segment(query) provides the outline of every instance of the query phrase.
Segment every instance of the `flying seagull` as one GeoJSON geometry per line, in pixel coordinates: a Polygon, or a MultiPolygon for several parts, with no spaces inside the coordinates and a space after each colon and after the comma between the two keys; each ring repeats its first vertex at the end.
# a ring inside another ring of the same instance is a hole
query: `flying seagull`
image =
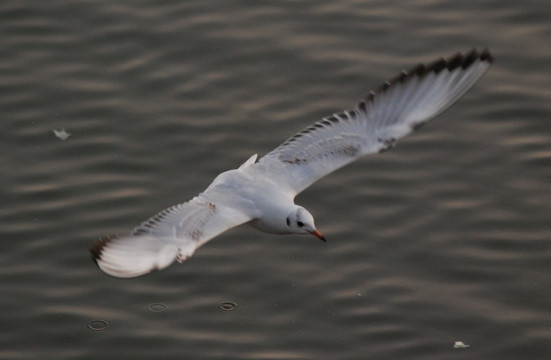
{"type": "Polygon", "coordinates": [[[441,58],[427,65],[421,64],[385,83],[377,90],[372,92],[353,109],[328,116],[299,132],[257,161],[257,154],[253,155],[237,169],[229,170],[218,175],[206,190],[189,201],[166,209],[141,224],[128,235],[107,237],[98,240],[90,249],[93,259],[102,271],[112,276],[123,278],[134,277],[165,268],[175,261],[181,262],[192,256],[196,249],[221,233],[244,223],[264,232],[278,234],[310,234],[326,241],[316,228],[313,217],[306,209],[293,203],[295,196],[319,179],[364,155],[382,152],[391,149],[401,139],[441,113],[461,98],[485,73],[494,60],[487,49],[480,52],[474,49],[466,54],[457,53],[446,60],[441,58]]]}

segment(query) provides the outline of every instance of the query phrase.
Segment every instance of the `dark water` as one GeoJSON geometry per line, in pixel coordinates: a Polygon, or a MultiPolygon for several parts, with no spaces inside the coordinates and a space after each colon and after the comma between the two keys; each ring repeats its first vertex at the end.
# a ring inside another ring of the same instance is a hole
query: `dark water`
{"type": "Polygon", "coordinates": [[[0,359],[545,359],[551,357],[551,4],[543,1],[279,1],[5,1],[0,4],[0,105],[1,127],[0,180],[0,359]],[[329,244],[298,236],[279,237],[258,232],[245,226],[230,231],[204,246],[186,263],[135,280],[117,280],[104,275],[92,264],[86,248],[100,235],[126,232],[157,211],[188,199],[205,188],[218,173],[237,166],[253,153],[264,154],[295,132],[326,115],[351,107],[368,92],[404,68],[473,47],[489,47],[497,60],[485,78],[455,107],[387,153],[363,159],[327,177],[299,196],[298,202],[310,209],[329,244]],[[52,131],[64,128],[72,135],[63,142],[52,131]],[[470,348],[454,349],[454,341],[463,341],[470,348]]]}

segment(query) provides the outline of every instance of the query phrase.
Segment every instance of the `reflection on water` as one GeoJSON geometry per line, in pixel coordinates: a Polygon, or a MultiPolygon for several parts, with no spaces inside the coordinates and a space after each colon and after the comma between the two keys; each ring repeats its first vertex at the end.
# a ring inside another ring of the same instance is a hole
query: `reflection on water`
{"type": "Polygon", "coordinates": [[[2,271],[0,358],[194,358],[450,359],[540,359],[551,352],[549,344],[551,201],[551,155],[549,126],[550,6],[534,0],[518,6],[495,1],[480,3],[338,1],[260,3],[252,2],[147,2],[122,4],[104,1],[53,2],[4,2],[0,8],[2,34],[1,171],[3,185],[0,224],[2,271]],[[264,154],[297,131],[328,114],[348,108],[403,68],[474,47],[491,47],[497,61],[485,78],[456,106],[389,152],[361,160],[327,177],[298,197],[297,201],[311,210],[328,243],[292,236],[272,236],[244,226],[232,230],[201,248],[188,262],[142,278],[123,281],[104,276],[90,260],[86,248],[100,235],[126,232],[157,211],[198,194],[220,172],[238,166],[253,153],[264,154]]]}

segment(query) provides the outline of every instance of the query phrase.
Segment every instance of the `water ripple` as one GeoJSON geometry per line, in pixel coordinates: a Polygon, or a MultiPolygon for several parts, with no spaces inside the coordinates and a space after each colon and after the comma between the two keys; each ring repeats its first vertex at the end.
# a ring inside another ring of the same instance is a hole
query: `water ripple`
{"type": "Polygon", "coordinates": [[[2,116],[0,238],[2,263],[0,312],[5,330],[0,341],[0,358],[159,358],[167,355],[188,358],[315,358],[332,359],[381,358],[436,359],[458,357],[510,359],[543,357],[548,354],[549,303],[550,173],[549,96],[549,6],[536,0],[516,6],[491,0],[475,4],[434,1],[404,2],[319,1],[315,2],[161,2],[55,1],[41,2],[5,2],[0,5],[2,95],[0,105],[2,116]],[[325,115],[348,108],[404,67],[474,46],[490,46],[497,61],[482,82],[451,110],[388,153],[361,160],[327,177],[296,199],[311,210],[328,241],[325,245],[305,237],[265,235],[247,227],[236,228],[200,248],[188,262],[142,278],[124,282],[104,276],[90,259],[86,248],[100,235],[127,232],[155,212],[200,193],[218,173],[237,166],[254,153],[265,154],[290,135],[325,115]],[[52,130],[65,128],[72,136],[61,142],[52,130]],[[452,349],[456,340],[471,345],[468,349],[452,349]]]}

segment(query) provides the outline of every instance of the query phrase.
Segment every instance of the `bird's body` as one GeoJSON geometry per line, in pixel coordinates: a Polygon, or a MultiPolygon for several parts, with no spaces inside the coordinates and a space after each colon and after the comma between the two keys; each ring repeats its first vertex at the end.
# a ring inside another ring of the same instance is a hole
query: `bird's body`
{"type": "Polygon", "coordinates": [[[286,224],[286,217],[289,209],[293,204],[294,195],[290,189],[279,186],[281,182],[275,177],[270,177],[270,173],[264,164],[249,162],[256,160],[257,155],[253,155],[246,163],[237,169],[230,170],[218,175],[208,188],[200,195],[214,202],[219,202],[222,198],[224,203],[232,203],[232,208],[236,211],[240,211],[251,219],[249,224],[253,227],[264,232],[278,234],[286,234],[290,233],[286,224]]]}
{"type": "Polygon", "coordinates": [[[277,234],[311,234],[325,240],[315,226],[313,216],[304,208],[293,203],[295,196],[320,178],[364,155],[385,151],[393,147],[399,139],[415,130],[448,108],[466,93],[482,76],[490,66],[492,58],[489,52],[473,50],[466,55],[458,54],[446,60],[441,59],[427,66],[420,65],[388,82],[357,105],[353,110],[341,112],[325,118],[293,136],[259,160],[255,154],[237,169],[227,171],[218,175],[207,189],[188,202],[168,208],[143,223],[127,236],[105,238],[98,241],[90,250],[95,261],[104,272],[117,277],[134,277],[169,266],[174,260],[182,261],[191,256],[198,247],[228,229],[246,223],[261,231],[277,234]]]}

